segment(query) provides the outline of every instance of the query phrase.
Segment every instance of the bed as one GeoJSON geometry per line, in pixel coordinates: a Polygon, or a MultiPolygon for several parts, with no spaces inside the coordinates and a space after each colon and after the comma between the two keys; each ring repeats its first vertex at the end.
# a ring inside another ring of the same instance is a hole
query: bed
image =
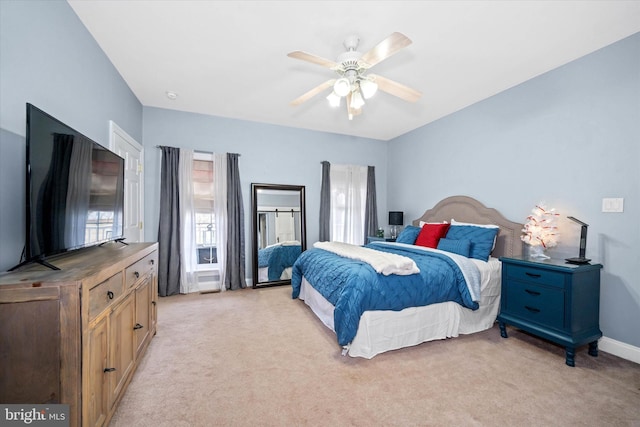
{"type": "Polygon", "coordinates": [[[258,281],[262,282],[282,280],[286,280],[291,278],[292,267],[295,261],[301,255],[301,244],[297,241],[291,241],[289,242],[278,243],[258,250],[258,281]]]}
{"type": "Polygon", "coordinates": [[[404,259],[414,260],[419,269],[419,274],[400,276],[379,274],[374,271],[375,267],[361,267],[364,262],[335,254],[328,255],[322,248],[314,248],[303,253],[294,265],[292,275],[292,296],[305,302],[322,322],[335,333],[343,354],[355,357],[371,358],[383,352],[416,345],[428,341],[455,337],[461,334],[469,334],[492,328],[500,306],[501,266],[499,256],[517,256],[522,254],[521,232],[523,225],[506,219],[496,210],[485,206],[475,199],[465,196],[454,196],[442,200],[405,228],[398,238],[398,242],[373,242],[365,246],[364,251],[376,250],[399,255],[404,259]],[[361,296],[371,289],[380,294],[386,293],[385,288],[399,294],[398,289],[407,289],[409,293],[423,292],[412,290],[418,286],[416,276],[435,277],[444,273],[430,273],[426,262],[437,264],[451,264],[456,263],[452,274],[458,282],[448,285],[455,289],[447,291],[450,295],[441,301],[425,304],[421,294],[416,297],[417,302],[390,303],[391,309],[368,309],[369,300],[375,300],[377,296],[361,296]],[[486,260],[451,247],[451,243],[467,242],[467,238],[453,239],[455,234],[469,230],[478,231],[476,227],[495,230],[495,236],[484,250],[487,256],[486,260]],[[435,227],[446,222],[452,231],[442,235],[436,248],[419,247],[406,241],[406,235],[426,227],[435,227]],[[325,284],[332,281],[336,283],[344,279],[327,276],[348,268],[342,264],[361,264],[359,268],[372,270],[359,273],[358,279],[345,279],[341,288],[328,291],[325,284]],[[326,271],[327,278],[314,271],[313,262],[333,263],[317,269],[326,271]],[[461,270],[465,280],[474,282],[474,286],[467,286],[468,294],[460,284],[461,270]],[[359,312],[344,314],[346,305],[359,305],[359,312]],[[312,261],[313,258],[327,258],[323,260],[312,261]],[[468,280],[470,274],[475,280],[468,280]]]}

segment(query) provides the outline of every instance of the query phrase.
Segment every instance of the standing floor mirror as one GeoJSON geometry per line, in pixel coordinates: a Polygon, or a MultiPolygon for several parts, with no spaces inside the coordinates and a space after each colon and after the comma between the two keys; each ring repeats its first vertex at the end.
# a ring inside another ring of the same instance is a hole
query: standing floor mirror
{"type": "Polygon", "coordinates": [[[297,258],[306,248],[305,186],[251,183],[252,206],[253,274],[253,288],[291,284],[292,265],[297,258]]]}

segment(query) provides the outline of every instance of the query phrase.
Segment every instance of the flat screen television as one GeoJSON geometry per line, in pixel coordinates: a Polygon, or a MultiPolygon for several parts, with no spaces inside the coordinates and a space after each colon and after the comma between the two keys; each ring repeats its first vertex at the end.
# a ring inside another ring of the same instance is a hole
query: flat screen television
{"type": "Polygon", "coordinates": [[[48,265],[44,258],[51,255],[117,240],[123,240],[124,190],[124,159],[31,104],[27,104],[26,149],[26,228],[25,263],[35,261],[48,265]]]}

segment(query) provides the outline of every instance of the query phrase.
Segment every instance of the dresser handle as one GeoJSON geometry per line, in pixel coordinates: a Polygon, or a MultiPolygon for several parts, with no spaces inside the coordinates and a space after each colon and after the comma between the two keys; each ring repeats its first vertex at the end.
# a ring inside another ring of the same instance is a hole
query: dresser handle
{"type": "Polygon", "coordinates": [[[112,291],[108,291],[107,294],[107,296],[111,301],[114,297],[114,293],[112,291]]]}
{"type": "Polygon", "coordinates": [[[111,372],[116,371],[116,368],[104,368],[103,372],[111,372]]]}
{"type": "Polygon", "coordinates": [[[135,271],[134,274],[135,277],[138,278],[139,278],[140,275],[138,271],[135,271]]]}
{"type": "Polygon", "coordinates": [[[541,276],[540,274],[536,274],[527,272],[525,272],[526,275],[533,278],[540,278],[541,276]]]}
{"type": "Polygon", "coordinates": [[[531,295],[538,296],[540,295],[540,292],[535,291],[527,289],[525,289],[525,293],[526,292],[531,295]]]}
{"type": "Polygon", "coordinates": [[[151,259],[150,262],[151,265],[154,265],[155,261],[154,259],[151,259]]]}
{"type": "Polygon", "coordinates": [[[135,330],[140,329],[144,328],[142,327],[144,326],[138,323],[137,322],[133,329],[135,330]]]}
{"type": "Polygon", "coordinates": [[[540,311],[539,309],[528,306],[525,306],[525,308],[531,312],[535,313],[539,313],[540,311]]]}

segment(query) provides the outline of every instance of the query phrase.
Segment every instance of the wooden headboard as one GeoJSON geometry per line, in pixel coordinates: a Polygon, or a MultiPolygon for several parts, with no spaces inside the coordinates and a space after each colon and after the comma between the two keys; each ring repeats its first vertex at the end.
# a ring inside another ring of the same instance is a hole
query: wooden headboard
{"type": "Polygon", "coordinates": [[[437,203],[433,208],[428,210],[419,218],[413,221],[413,225],[419,226],[420,221],[429,222],[440,222],[444,221],[451,222],[451,218],[457,221],[481,224],[494,224],[499,226],[500,230],[492,256],[497,258],[503,256],[509,257],[522,255],[523,249],[523,243],[520,238],[523,228],[523,224],[510,221],[503,216],[496,210],[492,208],[488,208],[478,201],[470,197],[464,196],[453,196],[444,199],[437,203]]]}

